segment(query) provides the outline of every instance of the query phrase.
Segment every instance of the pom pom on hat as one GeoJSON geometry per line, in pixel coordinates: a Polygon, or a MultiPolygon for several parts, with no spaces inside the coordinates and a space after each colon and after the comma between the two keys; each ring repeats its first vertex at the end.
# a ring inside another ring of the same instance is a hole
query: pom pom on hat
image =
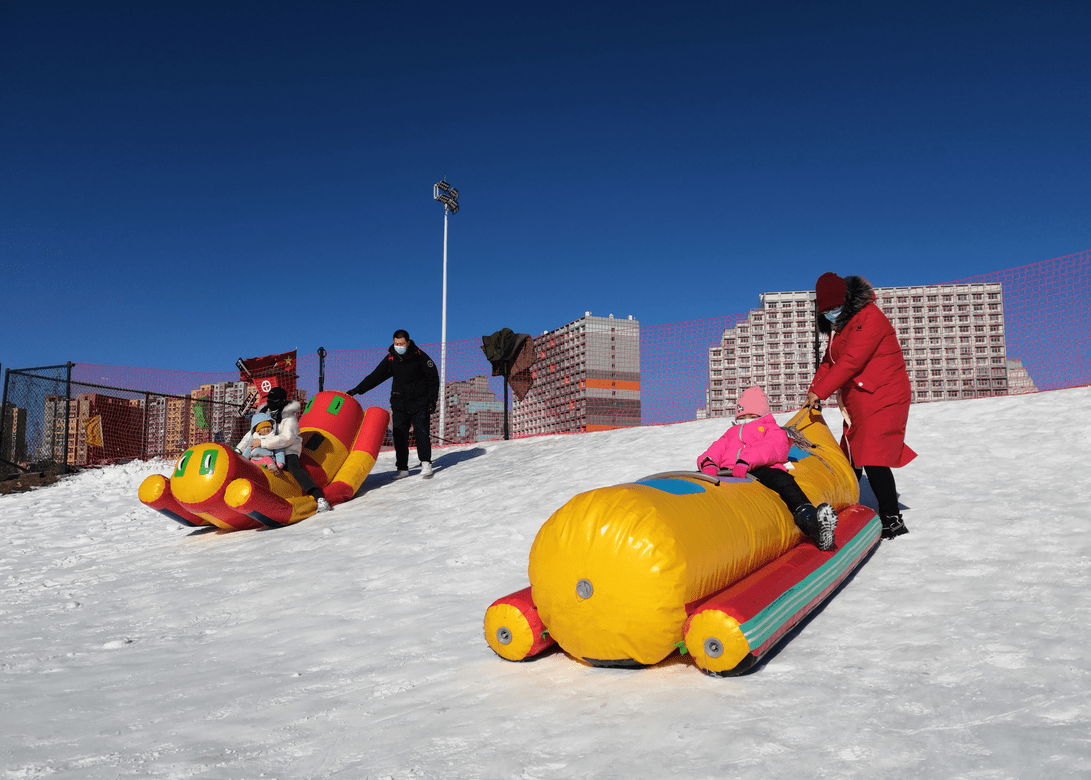
{"type": "Polygon", "coordinates": [[[753,414],[761,417],[771,413],[771,411],[768,399],[761,387],[755,385],[745,390],[739,397],[737,403],[736,419],[742,415],[753,414]]]}
{"type": "Polygon", "coordinates": [[[847,289],[845,280],[834,273],[828,272],[820,276],[816,284],[816,312],[821,312],[843,305],[847,289]]]}

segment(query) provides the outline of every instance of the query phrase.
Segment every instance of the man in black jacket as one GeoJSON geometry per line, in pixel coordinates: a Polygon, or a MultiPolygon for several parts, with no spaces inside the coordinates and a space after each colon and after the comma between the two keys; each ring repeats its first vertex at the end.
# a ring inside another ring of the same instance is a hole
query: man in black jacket
{"type": "Polygon", "coordinates": [[[406,330],[395,331],[389,353],[369,375],[347,394],[354,395],[364,394],[388,379],[393,378],[390,400],[394,443],[396,455],[396,479],[408,477],[408,443],[410,427],[414,430],[417,453],[421,461],[421,477],[428,478],[432,477],[430,430],[430,416],[437,407],[439,392],[439,375],[434,361],[411,340],[406,330]]]}

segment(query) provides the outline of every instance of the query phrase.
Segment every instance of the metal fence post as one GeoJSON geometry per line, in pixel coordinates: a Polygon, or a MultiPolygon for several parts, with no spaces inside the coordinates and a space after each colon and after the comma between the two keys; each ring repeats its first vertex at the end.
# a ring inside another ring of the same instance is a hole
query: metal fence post
{"type": "Polygon", "coordinates": [[[503,376],[503,401],[504,407],[503,430],[503,440],[509,440],[509,435],[508,388],[509,386],[508,377],[509,365],[503,376]]]}
{"type": "Polygon", "coordinates": [[[148,440],[149,436],[148,425],[149,414],[150,394],[145,391],[144,396],[144,401],[142,427],[142,436],[141,455],[143,460],[148,460],[148,440]]]}
{"type": "Polygon", "coordinates": [[[319,359],[319,366],[318,389],[319,392],[323,392],[325,378],[324,367],[325,359],[327,352],[324,348],[320,347],[317,352],[319,359]]]}
{"type": "MultiPolygon", "coordinates": [[[[9,373],[4,375],[4,385],[2,399],[0,402],[0,460],[2,460],[4,433],[7,412],[8,382],[9,373]]],[[[1,370],[3,365],[0,365],[1,370]]]]}

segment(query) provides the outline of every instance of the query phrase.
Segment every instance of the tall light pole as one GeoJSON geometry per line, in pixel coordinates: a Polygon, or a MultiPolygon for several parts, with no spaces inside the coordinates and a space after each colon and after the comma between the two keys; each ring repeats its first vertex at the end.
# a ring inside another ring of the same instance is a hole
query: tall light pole
{"type": "Polygon", "coordinates": [[[445,401],[446,379],[445,375],[446,357],[447,284],[447,248],[448,214],[457,213],[459,209],[458,200],[458,190],[452,187],[445,179],[434,185],[434,200],[443,203],[445,208],[444,215],[443,270],[441,346],[440,386],[438,438],[444,441],[446,436],[445,425],[445,416],[446,406],[445,401]]]}

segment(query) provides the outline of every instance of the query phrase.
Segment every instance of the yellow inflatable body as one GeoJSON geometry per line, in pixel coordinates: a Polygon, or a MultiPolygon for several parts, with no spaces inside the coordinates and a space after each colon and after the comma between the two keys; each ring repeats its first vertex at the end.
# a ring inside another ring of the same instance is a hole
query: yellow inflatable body
{"type": "MultiPolygon", "coordinates": [[[[782,500],[772,491],[753,481],[706,477],[695,471],[652,476],[634,483],[594,490],[575,496],[545,522],[530,551],[529,574],[533,603],[549,636],[568,653],[595,665],[634,666],[658,663],[682,644],[688,606],[728,587],[790,551],[804,538],[782,500]]],[[[798,483],[813,503],[828,502],[839,512],[858,502],[859,488],[853,470],[818,412],[802,410],[789,422],[814,445],[791,469],[798,483]]],[[[502,656],[503,646],[486,636],[502,656]]]]}

